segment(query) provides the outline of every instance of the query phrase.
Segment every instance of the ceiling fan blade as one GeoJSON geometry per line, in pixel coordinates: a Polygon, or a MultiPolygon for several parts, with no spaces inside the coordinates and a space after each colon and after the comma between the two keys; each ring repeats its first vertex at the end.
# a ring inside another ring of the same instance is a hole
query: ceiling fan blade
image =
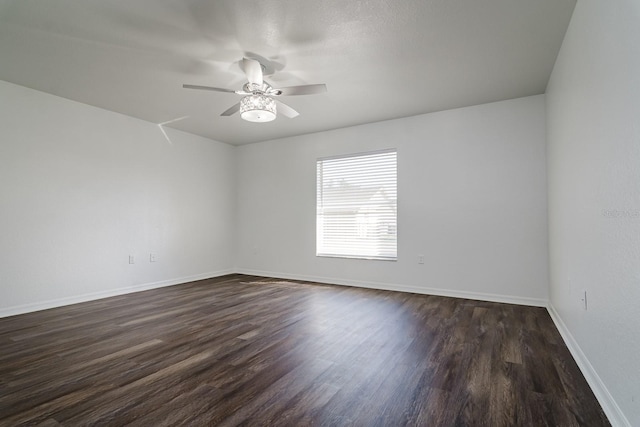
{"type": "Polygon", "coordinates": [[[298,117],[299,113],[291,107],[284,103],[280,101],[276,100],[277,107],[277,111],[285,116],[289,118],[293,118],[298,117]]]}
{"type": "Polygon", "coordinates": [[[216,91],[220,92],[235,93],[235,91],[233,90],[221,88],[205,86],[183,84],[183,88],[191,89],[206,90],[216,91]]]}
{"type": "Polygon", "coordinates": [[[300,95],[315,94],[327,92],[327,88],[325,84],[313,84],[309,85],[305,85],[285,87],[276,89],[276,95],[290,96],[295,95],[300,95]]]}
{"type": "Polygon", "coordinates": [[[261,63],[253,59],[245,58],[243,60],[243,69],[246,75],[249,82],[256,85],[261,86],[263,85],[263,73],[261,63]]]}
{"type": "Polygon", "coordinates": [[[240,110],[240,103],[238,102],[228,109],[221,114],[221,116],[230,116],[236,113],[240,110]]]}

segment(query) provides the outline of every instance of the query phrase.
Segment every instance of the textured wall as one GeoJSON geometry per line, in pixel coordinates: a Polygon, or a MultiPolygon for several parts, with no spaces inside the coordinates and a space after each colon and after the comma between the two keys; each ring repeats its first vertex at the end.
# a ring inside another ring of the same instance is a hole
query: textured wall
{"type": "Polygon", "coordinates": [[[471,107],[238,147],[238,269],[242,271],[361,285],[546,305],[548,295],[544,95],[471,107]],[[398,151],[398,262],[326,258],[315,257],[316,158],[369,151],[395,147],[398,151]],[[425,254],[425,265],[418,264],[418,254],[425,254]]]}
{"type": "Polygon", "coordinates": [[[234,219],[235,192],[233,147],[167,128],[168,142],[157,125],[0,81],[0,232],[0,314],[8,314],[127,291],[143,285],[173,282],[232,270],[233,265],[234,219]],[[148,262],[151,251],[157,254],[157,263],[148,262]],[[129,264],[129,254],[134,255],[134,264],[129,264]]]}
{"type": "Polygon", "coordinates": [[[599,1],[581,0],[577,5],[547,90],[548,142],[551,303],[591,366],[591,374],[605,386],[602,395],[610,401],[609,413],[616,415],[618,405],[633,426],[640,425],[640,327],[640,163],[640,3],[634,0],[599,1]],[[587,311],[582,304],[583,290],[587,291],[587,311]]]}

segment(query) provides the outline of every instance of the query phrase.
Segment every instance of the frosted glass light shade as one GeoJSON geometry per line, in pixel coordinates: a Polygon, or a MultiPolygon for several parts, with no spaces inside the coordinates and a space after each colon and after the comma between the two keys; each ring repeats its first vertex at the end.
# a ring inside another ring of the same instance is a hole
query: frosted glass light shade
{"type": "Polygon", "coordinates": [[[266,122],[274,120],[276,117],[276,102],[271,98],[261,94],[254,94],[252,95],[246,96],[241,100],[240,107],[240,114],[242,119],[253,122],[266,122]]]}

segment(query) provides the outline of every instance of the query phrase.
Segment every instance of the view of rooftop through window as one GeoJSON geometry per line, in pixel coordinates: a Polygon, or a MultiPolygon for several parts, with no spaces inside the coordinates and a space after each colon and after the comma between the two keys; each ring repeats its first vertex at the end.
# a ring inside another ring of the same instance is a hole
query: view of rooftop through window
{"type": "Polygon", "coordinates": [[[395,149],[369,153],[319,159],[317,163],[317,255],[339,257],[393,260],[397,259],[397,152],[395,149]]]}

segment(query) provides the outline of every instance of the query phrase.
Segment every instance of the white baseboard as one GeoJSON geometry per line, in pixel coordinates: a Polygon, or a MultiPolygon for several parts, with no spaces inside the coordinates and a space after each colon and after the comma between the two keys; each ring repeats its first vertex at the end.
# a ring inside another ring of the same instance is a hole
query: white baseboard
{"type": "Polygon", "coordinates": [[[149,283],[142,284],[114,289],[105,291],[96,292],[34,303],[4,308],[0,308],[0,318],[33,312],[43,310],[111,297],[136,292],[175,285],[194,281],[212,278],[234,273],[234,270],[229,269],[184,277],[149,283]]]}
{"type": "Polygon", "coordinates": [[[335,278],[283,273],[268,271],[263,271],[238,268],[235,273],[259,276],[279,278],[293,280],[299,280],[338,285],[350,286],[374,289],[396,291],[439,296],[462,298],[468,299],[512,304],[543,307],[547,307],[549,301],[542,299],[483,293],[472,292],[404,285],[400,285],[377,282],[368,282],[335,278]]]}
{"type": "Polygon", "coordinates": [[[43,310],[115,296],[152,289],[222,276],[235,273],[268,277],[273,277],[294,280],[300,280],[331,284],[404,292],[471,299],[476,300],[534,306],[546,307],[548,302],[542,299],[501,295],[485,293],[479,293],[404,285],[398,285],[379,282],[370,282],[351,280],[345,280],[337,278],[289,274],[270,271],[262,271],[238,268],[218,271],[155,282],[142,284],[103,291],[9,307],[0,308],[0,318],[43,310]]]}
{"type": "Polygon", "coordinates": [[[630,423],[627,419],[601,379],[593,367],[577,342],[572,335],[560,316],[551,303],[549,303],[547,309],[569,350],[600,404],[613,427],[631,427],[630,423]]]}

